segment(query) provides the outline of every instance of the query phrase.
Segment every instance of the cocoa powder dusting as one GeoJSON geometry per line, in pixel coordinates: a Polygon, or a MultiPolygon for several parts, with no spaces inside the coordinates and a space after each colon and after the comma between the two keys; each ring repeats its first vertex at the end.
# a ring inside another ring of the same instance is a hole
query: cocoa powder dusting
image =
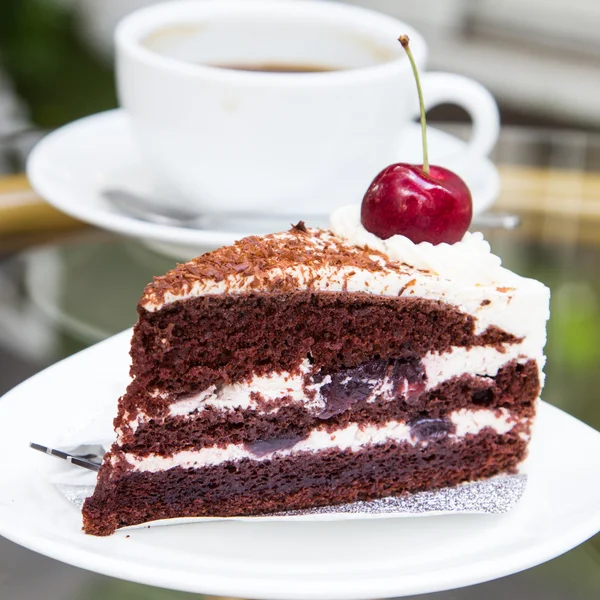
{"type": "Polygon", "coordinates": [[[156,277],[146,288],[140,302],[141,307],[148,303],[163,303],[167,292],[176,296],[188,293],[195,282],[207,281],[225,282],[225,291],[229,290],[228,277],[253,277],[249,289],[267,289],[271,291],[292,291],[302,287],[311,287],[315,271],[324,267],[338,268],[349,267],[376,272],[386,269],[403,274],[407,270],[399,263],[390,263],[388,257],[380,252],[367,247],[359,248],[345,242],[327,230],[308,229],[303,221],[300,221],[287,232],[262,236],[250,236],[238,241],[233,246],[226,246],[200,256],[187,263],[179,265],[165,275],[156,277]],[[301,282],[296,273],[290,271],[294,267],[304,268],[304,277],[301,282]],[[275,276],[269,272],[275,269],[281,270],[281,275],[275,276]]]}

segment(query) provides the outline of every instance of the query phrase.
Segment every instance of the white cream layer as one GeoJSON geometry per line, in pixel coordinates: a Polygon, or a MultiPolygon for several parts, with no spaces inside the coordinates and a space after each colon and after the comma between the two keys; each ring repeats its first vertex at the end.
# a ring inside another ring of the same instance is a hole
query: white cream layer
{"type": "Polygon", "coordinates": [[[427,377],[427,389],[432,389],[449,379],[463,375],[495,377],[501,368],[514,360],[520,363],[524,363],[532,359],[536,361],[538,366],[541,385],[543,385],[543,367],[545,363],[545,357],[541,348],[532,343],[530,339],[525,339],[521,344],[503,344],[500,350],[490,346],[474,346],[469,348],[455,347],[448,352],[441,353],[431,352],[424,357],[423,362],[427,377]]]}
{"type": "Polygon", "coordinates": [[[198,394],[179,401],[170,406],[170,416],[176,416],[187,415],[196,411],[211,407],[218,409],[228,409],[256,407],[257,402],[253,396],[259,393],[263,401],[270,401],[288,397],[294,402],[301,402],[309,409],[322,407],[323,402],[319,397],[319,389],[329,381],[325,380],[309,388],[316,392],[314,400],[306,396],[304,388],[304,377],[310,372],[311,364],[306,358],[300,368],[301,374],[292,376],[289,372],[274,373],[262,376],[254,376],[249,382],[226,385],[217,390],[216,386],[211,386],[202,392],[198,394]]]}
{"type": "MultiPolygon", "coordinates": [[[[220,410],[251,409],[259,408],[254,394],[258,392],[263,400],[268,401],[289,397],[291,403],[302,403],[307,410],[313,411],[317,414],[325,408],[325,401],[320,392],[320,388],[329,382],[328,378],[313,386],[314,397],[308,397],[303,390],[304,376],[310,372],[310,364],[307,359],[302,363],[300,376],[285,372],[253,377],[250,382],[223,386],[218,392],[214,385],[200,393],[172,404],[169,410],[171,416],[188,416],[210,407],[220,410]]],[[[503,366],[514,360],[523,363],[531,359],[536,359],[541,379],[543,375],[542,370],[545,358],[539,348],[532,347],[528,339],[520,344],[504,345],[502,352],[493,347],[487,346],[466,348],[456,347],[449,352],[441,353],[430,352],[422,359],[427,378],[426,389],[432,389],[449,379],[466,374],[485,377],[494,377],[503,366]]],[[[127,424],[134,434],[140,424],[149,421],[148,415],[140,413],[127,424]]],[[[386,382],[382,382],[379,386],[375,387],[367,402],[372,401],[387,392],[386,382]]]]}
{"type": "Polygon", "coordinates": [[[522,283],[522,278],[501,266],[501,259],[492,253],[490,245],[484,238],[482,233],[466,233],[461,241],[453,244],[443,243],[436,245],[426,242],[416,244],[403,235],[396,235],[384,240],[366,230],[361,222],[361,205],[349,205],[336,210],[331,216],[331,229],[336,235],[357,247],[368,247],[388,255],[391,260],[409,264],[415,268],[431,272],[461,284],[474,285],[501,285],[522,283]]]}
{"type": "MultiPolygon", "coordinates": [[[[125,459],[136,471],[157,472],[177,467],[190,468],[197,468],[246,459],[262,461],[304,452],[312,453],[331,449],[357,451],[365,446],[383,444],[390,441],[407,442],[413,445],[429,443],[425,441],[420,441],[412,435],[410,426],[406,422],[391,421],[383,426],[361,426],[355,423],[334,432],[328,432],[324,430],[313,430],[307,438],[300,441],[290,448],[282,449],[258,456],[250,451],[243,445],[231,444],[223,448],[217,447],[208,447],[200,450],[179,452],[167,457],[154,454],[141,458],[133,454],[124,454],[125,459]]],[[[487,409],[473,410],[462,409],[451,414],[450,418],[456,427],[455,433],[449,435],[450,439],[459,440],[469,434],[477,434],[487,427],[502,435],[510,431],[518,421],[505,409],[491,410],[487,409]]],[[[113,462],[119,459],[113,456],[113,462]]]]}

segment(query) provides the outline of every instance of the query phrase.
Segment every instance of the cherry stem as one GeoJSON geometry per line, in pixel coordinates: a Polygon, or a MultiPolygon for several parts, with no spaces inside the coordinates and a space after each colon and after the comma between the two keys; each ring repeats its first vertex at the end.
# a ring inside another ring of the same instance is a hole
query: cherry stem
{"type": "Polygon", "coordinates": [[[425,110],[421,85],[418,70],[413,56],[409,46],[409,37],[406,35],[401,35],[399,40],[405,50],[411,65],[416,82],[418,94],[420,111],[420,118],[422,134],[423,158],[423,171],[428,175],[430,171],[428,157],[425,110]]]}

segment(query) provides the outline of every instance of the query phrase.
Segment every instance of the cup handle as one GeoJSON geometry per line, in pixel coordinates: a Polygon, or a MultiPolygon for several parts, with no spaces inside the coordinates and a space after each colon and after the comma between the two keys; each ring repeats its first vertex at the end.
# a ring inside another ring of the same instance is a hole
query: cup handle
{"type": "MultiPolygon", "coordinates": [[[[487,89],[475,81],[459,74],[435,72],[429,72],[422,75],[421,80],[426,110],[443,103],[455,104],[465,109],[471,118],[473,126],[471,138],[467,144],[467,151],[475,155],[485,156],[489,154],[494,147],[498,139],[500,128],[500,120],[498,107],[494,98],[487,89]]],[[[415,114],[418,115],[418,106],[415,114]]]]}

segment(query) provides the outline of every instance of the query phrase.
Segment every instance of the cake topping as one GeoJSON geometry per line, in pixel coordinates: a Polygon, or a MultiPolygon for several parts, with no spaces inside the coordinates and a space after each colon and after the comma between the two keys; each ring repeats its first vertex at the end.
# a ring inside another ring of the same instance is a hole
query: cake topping
{"type": "Polygon", "coordinates": [[[472,216],[472,201],[470,192],[463,180],[454,173],[440,166],[430,166],[428,161],[425,110],[418,72],[409,45],[408,36],[401,36],[399,40],[406,51],[416,80],[420,106],[423,150],[423,165],[400,163],[388,166],[377,175],[369,187],[362,201],[361,221],[365,229],[384,240],[398,234],[405,236],[414,243],[428,242],[435,245],[444,243],[451,244],[461,241],[469,226],[472,216]]]}
{"type": "Polygon", "coordinates": [[[307,229],[304,221],[300,220],[297,224],[292,226],[292,230],[295,231],[305,233],[308,231],[307,229]]]}
{"type": "Polygon", "coordinates": [[[186,295],[194,288],[211,288],[212,293],[248,291],[284,291],[313,288],[318,280],[335,275],[337,279],[350,277],[358,271],[382,274],[386,272],[402,273],[407,270],[404,266],[391,262],[385,254],[375,249],[358,248],[325,230],[307,229],[302,220],[287,232],[243,238],[231,246],[223,247],[180,265],[165,275],[156,278],[146,288],[141,302],[147,309],[186,295]]]}
{"type": "MultiPolygon", "coordinates": [[[[232,246],[220,248],[179,266],[163,276],[155,278],[146,288],[140,303],[142,309],[156,311],[168,304],[194,297],[213,295],[251,293],[279,293],[293,291],[359,292],[384,296],[421,296],[439,298],[464,309],[466,303],[464,285],[482,286],[476,301],[476,308],[481,309],[480,303],[491,292],[497,297],[496,287],[516,289],[503,295],[502,305],[510,301],[515,308],[514,297],[526,289],[541,285],[522,278],[501,267],[501,260],[490,252],[490,247],[480,233],[467,233],[461,241],[451,245],[447,244],[414,243],[400,234],[384,240],[368,232],[360,223],[360,209],[357,205],[339,209],[331,218],[332,231],[307,228],[305,233],[294,228],[287,232],[244,238],[232,246]]],[[[480,311],[477,323],[478,332],[489,326],[489,320],[480,311]]],[[[489,312],[489,319],[500,309],[499,305],[489,312]]]]}
{"type": "Polygon", "coordinates": [[[501,259],[491,252],[491,247],[481,233],[465,233],[461,240],[453,244],[440,243],[436,245],[427,242],[415,243],[406,236],[396,235],[384,240],[366,230],[360,220],[360,209],[358,205],[349,205],[334,212],[331,217],[331,228],[335,234],[362,248],[367,247],[385,254],[389,260],[410,265],[414,268],[427,271],[458,283],[488,285],[501,282],[511,285],[522,285],[525,280],[501,266],[501,259]]]}

